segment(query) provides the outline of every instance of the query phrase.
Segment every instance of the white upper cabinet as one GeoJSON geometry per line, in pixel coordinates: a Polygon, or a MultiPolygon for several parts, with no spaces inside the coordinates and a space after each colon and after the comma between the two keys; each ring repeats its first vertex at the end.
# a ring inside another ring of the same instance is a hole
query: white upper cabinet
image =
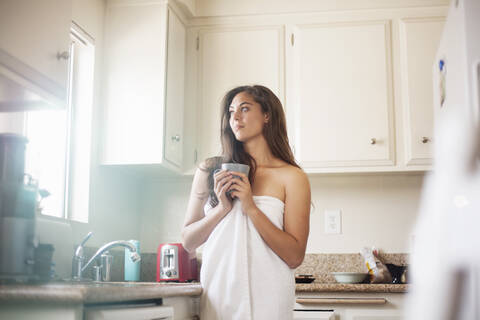
{"type": "Polygon", "coordinates": [[[268,86],[279,96],[286,110],[289,138],[297,160],[307,173],[414,171],[431,170],[432,102],[432,65],[447,10],[446,6],[387,8],[373,10],[329,11],[315,13],[233,17],[215,17],[194,19],[192,28],[198,35],[199,47],[186,54],[197,58],[187,66],[187,90],[195,99],[189,98],[189,106],[196,120],[197,133],[198,162],[208,157],[220,154],[220,109],[221,99],[228,89],[238,85],[258,83],[268,86]]]}
{"type": "Polygon", "coordinates": [[[405,166],[430,165],[432,160],[433,111],[433,93],[432,70],[434,59],[440,40],[445,18],[441,17],[406,18],[400,21],[400,29],[401,85],[402,89],[401,93],[403,108],[405,149],[405,166]]]}
{"type": "MultiPolygon", "coordinates": [[[[197,143],[198,147],[198,162],[210,157],[220,155],[221,151],[220,137],[221,101],[226,92],[236,86],[258,84],[268,86],[282,101],[284,94],[284,33],[282,27],[255,27],[228,27],[198,29],[198,72],[197,103],[199,139],[197,143]]],[[[192,72],[191,76],[195,76],[192,72]]]]}
{"type": "Polygon", "coordinates": [[[178,167],[182,167],[183,155],[183,144],[184,134],[183,126],[184,118],[185,86],[185,69],[186,47],[186,31],[185,27],[179,18],[173,11],[169,11],[168,16],[167,56],[167,83],[166,102],[165,106],[166,110],[165,120],[165,159],[178,167]]]}
{"type": "Polygon", "coordinates": [[[313,169],[335,167],[362,167],[394,164],[394,124],[393,112],[390,22],[385,21],[361,21],[351,22],[298,26],[294,32],[295,40],[293,51],[294,60],[293,69],[295,87],[293,105],[290,109],[293,116],[288,119],[295,121],[293,137],[296,158],[305,169],[313,169]]]}
{"type": "Polygon", "coordinates": [[[56,0],[31,1],[25,0],[1,0],[0,5],[0,111],[17,111],[66,106],[69,59],[70,33],[72,14],[72,1],[56,0]]]}
{"type": "Polygon", "coordinates": [[[163,2],[135,3],[135,1],[124,1],[117,3],[111,1],[107,7],[105,45],[105,80],[104,84],[105,102],[105,115],[104,142],[102,164],[130,165],[141,164],[160,165],[158,172],[165,168],[178,172],[182,168],[184,87],[186,30],[183,23],[169,5],[163,2]]]}

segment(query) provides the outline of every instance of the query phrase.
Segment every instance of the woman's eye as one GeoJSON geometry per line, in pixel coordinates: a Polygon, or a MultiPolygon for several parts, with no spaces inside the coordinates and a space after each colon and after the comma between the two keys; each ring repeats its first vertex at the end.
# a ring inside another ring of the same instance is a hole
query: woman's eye
{"type": "Polygon", "coordinates": [[[248,108],[246,107],[242,107],[241,111],[244,112],[248,111],[248,108]]]}

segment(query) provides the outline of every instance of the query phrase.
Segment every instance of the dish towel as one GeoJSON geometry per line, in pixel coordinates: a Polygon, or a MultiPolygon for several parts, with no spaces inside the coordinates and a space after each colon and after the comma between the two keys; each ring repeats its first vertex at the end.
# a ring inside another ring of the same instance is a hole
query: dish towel
{"type": "MultiPolygon", "coordinates": [[[[240,200],[234,200],[232,209],[217,225],[205,243],[203,248],[200,278],[203,290],[201,298],[201,319],[210,320],[263,320],[267,319],[288,320],[293,319],[293,313],[295,289],[294,272],[280,257],[276,255],[264,241],[247,215],[243,213],[240,200]]],[[[276,227],[283,230],[284,203],[275,197],[267,196],[253,196],[254,201],[259,209],[265,214],[276,227]]],[[[208,215],[212,207],[207,203],[204,214],[208,215]]]]}

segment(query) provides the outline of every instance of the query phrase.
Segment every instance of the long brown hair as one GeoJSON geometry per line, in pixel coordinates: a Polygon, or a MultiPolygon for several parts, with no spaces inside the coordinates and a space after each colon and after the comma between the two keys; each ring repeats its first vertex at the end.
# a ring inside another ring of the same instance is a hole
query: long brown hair
{"type": "Polygon", "coordinates": [[[301,168],[296,162],[289,144],[286,126],[285,114],[281,103],[277,96],[267,87],[259,85],[248,85],[234,88],[227,92],[222,101],[221,130],[222,157],[213,157],[206,160],[205,167],[201,169],[209,172],[208,184],[210,196],[210,204],[213,208],[219,203],[213,189],[214,185],[213,173],[215,169],[219,169],[222,163],[230,162],[246,164],[250,166],[249,178],[250,184],[253,184],[256,170],[256,163],[254,158],[245,151],[243,143],[235,138],[234,134],[230,125],[230,117],[231,115],[229,111],[232,101],[237,94],[244,92],[249,94],[261,107],[263,113],[268,115],[269,121],[264,125],[263,134],[274,157],[278,158],[291,165],[301,168]]]}

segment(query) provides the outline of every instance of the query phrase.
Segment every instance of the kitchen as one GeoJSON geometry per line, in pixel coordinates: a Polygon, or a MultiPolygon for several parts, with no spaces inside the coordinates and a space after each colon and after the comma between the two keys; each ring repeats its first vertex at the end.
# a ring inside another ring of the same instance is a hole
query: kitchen
{"type": "MultiPolygon", "coordinates": [[[[19,110],[62,109],[67,100],[68,59],[62,58],[61,51],[67,51],[71,32],[94,47],[94,54],[94,65],[90,64],[90,115],[87,149],[91,165],[87,170],[90,181],[82,185],[84,207],[63,217],[38,217],[36,227],[39,242],[54,244],[55,273],[63,279],[71,276],[73,250],[91,230],[93,234],[85,244],[88,258],[103,244],[120,239],[139,239],[142,257],[141,282],[155,282],[157,249],[160,243],[179,243],[194,171],[200,160],[219,153],[218,126],[220,97],[231,87],[247,83],[260,83],[270,87],[280,98],[286,110],[289,138],[297,159],[308,174],[312,192],[312,206],[306,259],[296,274],[309,273],[317,277],[314,284],[325,288],[309,295],[309,285],[297,285],[298,295],[332,298],[386,299],[389,303],[366,307],[362,305],[306,304],[302,307],[334,311],[336,319],[400,319],[408,285],[382,285],[383,289],[354,289],[355,284],[343,291],[324,289],[335,282],[329,272],[342,271],[364,272],[365,268],[360,252],[363,247],[379,247],[389,262],[406,265],[417,236],[414,231],[420,205],[424,178],[432,168],[433,148],[433,91],[432,66],[450,4],[447,0],[371,1],[246,1],[242,2],[206,0],[165,1],[109,0],[27,2],[2,0],[2,27],[2,56],[0,72],[2,83],[16,82],[15,90],[2,88],[0,131],[24,134],[25,115],[19,110]],[[49,45],[60,51],[60,58],[46,63],[39,58],[43,49],[47,53],[43,59],[52,60],[49,45]],[[3,50],[24,64],[9,63],[3,50]],[[29,64],[29,70],[14,67],[29,64]],[[62,68],[46,64],[61,63],[62,68]]],[[[186,284],[186,290],[197,293],[163,296],[162,305],[172,304],[177,320],[198,315],[198,286],[186,284]]],[[[77,299],[73,313],[58,313],[60,319],[81,319],[83,310],[77,299]]],[[[114,258],[112,281],[123,281],[123,264],[114,258]]],[[[135,292],[164,290],[129,286],[135,292]]],[[[32,174],[42,184],[41,176],[32,174]]],[[[111,294],[105,286],[104,295],[111,294]]]]}

